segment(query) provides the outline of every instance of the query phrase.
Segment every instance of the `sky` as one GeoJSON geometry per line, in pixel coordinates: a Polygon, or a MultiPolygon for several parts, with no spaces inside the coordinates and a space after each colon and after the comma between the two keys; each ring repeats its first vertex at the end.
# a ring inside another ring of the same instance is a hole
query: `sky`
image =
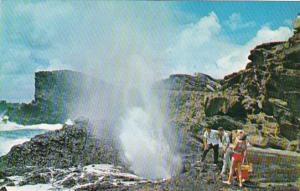
{"type": "Polygon", "coordinates": [[[0,1],[0,100],[7,100],[13,102],[29,102],[33,99],[34,91],[34,73],[43,70],[69,69],[84,72],[113,83],[118,83],[126,73],[126,62],[135,61],[137,57],[143,59],[158,79],[165,78],[174,73],[182,73],[193,74],[197,72],[205,73],[219,79],[233,72],[237,72],[245,67],[248,61],[249,51],[259,44],[266,42],[287,40],[293,33],[292,22],[300,11],[300,3],[294,2],[183,2],[176,1],[160,2],[150,2],[134,1],[128,2],[68,1],[0,1]]]}

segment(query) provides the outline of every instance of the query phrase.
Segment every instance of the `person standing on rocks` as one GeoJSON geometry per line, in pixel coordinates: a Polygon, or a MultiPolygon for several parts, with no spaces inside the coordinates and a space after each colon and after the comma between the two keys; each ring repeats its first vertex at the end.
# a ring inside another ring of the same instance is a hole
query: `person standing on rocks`
{"type": "Polygon", "coordinates": [[[227,181],[223,181],[223,183],[230,185],[231,185],[232,179],[236,168],[239,181],[239,186],[242,187],[242,181],[241,166],[244,162],[244,160],[246,157],[247,144],[246,139],[247,139],[247,135],[245,135],[243,131],[239,131],[235,142],[233,146],[233,150],[234,152],[232,158],[230,170],[229,175],[229,177],[227,181]]]}
{"type": "Polygon", "coordinates": [[[219,142],[222,148],[223,154],[223,164],[221,173],[221,177],[224,177],[225,175],[226,169],[229,169],[230,167],[231,159],[232,149],[230,147],[230,141],[229,134],[224,131],[223,127],[219,127],[218,129],[219,137],[219,142]]]}
{"type": "Polygon", "coordinates": [[[212,130],[208,125],[205,129],[204,136],[204,150],[201,161],[203,163],[209,150],[213,149],[214,153],[214,165],[217,165],[218,161],[219,144],[218,137],[218,131],[214,130],[212,130]]]}

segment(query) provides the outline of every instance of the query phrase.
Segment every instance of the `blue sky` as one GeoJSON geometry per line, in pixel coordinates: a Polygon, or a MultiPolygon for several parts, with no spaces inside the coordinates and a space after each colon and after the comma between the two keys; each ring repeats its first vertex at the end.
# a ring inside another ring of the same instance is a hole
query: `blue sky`
{"type": "Polygon", "coordinates": [[[142,2],[138,1],[128,2],[62,1],[25,1],[0,1],[0,49],[1,53],[0,62],[0,99],[28,102],[33,99],[34,91],[34,72],[42,70],[71,69],[84,72],[111,82],[117,82],[125,78],[129,63],[141,61],[155,74],[156,78],[164,78],[173,73],[190,73],[201,72],[211,75],[216,78],[221,78],[226,75],[244,68],[248,61],[247,57],[250,50],[258,44],[271,41],[286,40],[292,35],[292,22],[300,11],[300,2],[253,2],[249,3],[235,2],[179,2],[175,1],[165,2],[142,2]]]}
{"type": "MultiPolygon", "coordinates": [[[[281,26],[290,26],[293,19],[300,11],[300,3],[298,2],[235,2],[205,2],[201,3],[194,2],[190,3],[176,3],[175,7],[180,10],[184,11],[185,13],[190,14],[193,19],[189,21],[195,22],[198,19],[204,16],[208,13],[213,11],[217,14],[221,24],[222,23],[225,24],[228,20],[231,15],[235,13],[240,14],[242,24],[248,23],[255,23],[249,25],[246,27],[238,28],[238,30],[231,30],[228,28],[223,31],[225,35],[229,36],[233,40],[238,43],[244,43],[252,38],[261,27],[262,26],[267,25],[273,28],[277,28],[281,26]]],[[[188,21],[182,21],[184,23],[188,21]]]]}

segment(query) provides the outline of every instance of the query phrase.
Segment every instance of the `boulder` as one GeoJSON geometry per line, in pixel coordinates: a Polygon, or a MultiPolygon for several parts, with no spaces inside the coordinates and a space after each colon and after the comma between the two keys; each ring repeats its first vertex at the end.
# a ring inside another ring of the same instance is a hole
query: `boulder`
{"type": "Polygon", "coordinates": [[[20,181],[18,185],[20,186],[27,185],[43,184],[47,184],[50,183],[51,177],[51,172],[47,173],[44,173],[34,172],[32,173],[27,173],[27,174],[24,180],[20,181]]]}
{"type": "Polygon", "coordinates": [[[70,174],[70,175],[64,178],[60,183],[61,185],[67,188],[70,188],[76,185],[77,184],[77,180],[74,174],[70,174]]]}
{"type": "Polygon", "coordinates": [[[257,147],[263,148],[267,148],[269,146],[268,142],[268,138],[267,137],[256,134],[248,136],[248,140],[251,145],[257,147]]]}
{"type": "Polygon", "coordinates": [[[272,148],[284,150],[288,149],[289,143],[289,142],[286,138],[282,138],[273,136],[268,136],[268,146],[272,148]]]}
{"type": "Polygon", "coordinates": [[[291,141],[288,147],[288,150],[291,151],[297,151],[297,150],[299,146],[299,141],[297,140],[293,140],[295,141],[291,141]]]}

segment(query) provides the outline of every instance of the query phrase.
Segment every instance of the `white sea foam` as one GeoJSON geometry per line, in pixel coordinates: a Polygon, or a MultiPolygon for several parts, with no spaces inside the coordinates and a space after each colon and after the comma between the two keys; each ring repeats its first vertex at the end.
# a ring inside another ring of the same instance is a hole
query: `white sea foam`
{"type": "Polygon", "coordinates": [[[91,174],[95,174],[99,176],[112,176],[121,177],[125,177],[133,179],[140,180],[141,178],[133,174],[128,173],[124,173],[122,172],[118,169],[112,165],[110,164],[92,164],[94,165],[89,165],[84,167],[83,170],[84,173],[91,174]]]}
{"type": "Polygon", "coordinates": [[[8,121],[7,123],[1,122],[0,123],[0,131],[11,131],[25,129],[46,130],[52,131],[61,129],[64,126],[61,124],[40,124],[30,125],[26,125],[16,124],[18,123],[8,121]]]}
{"type": "Polygon", "coordinates": [[[38,185],[33,185],[17,186],[6,186],[7,190],[8,191],[40,191],[53,190],[57,190],[55,189],[63,191],[64,190],[69,190],[71,189],[56,188],[54,187],[50,184],[36,184],[38,185]]]}

